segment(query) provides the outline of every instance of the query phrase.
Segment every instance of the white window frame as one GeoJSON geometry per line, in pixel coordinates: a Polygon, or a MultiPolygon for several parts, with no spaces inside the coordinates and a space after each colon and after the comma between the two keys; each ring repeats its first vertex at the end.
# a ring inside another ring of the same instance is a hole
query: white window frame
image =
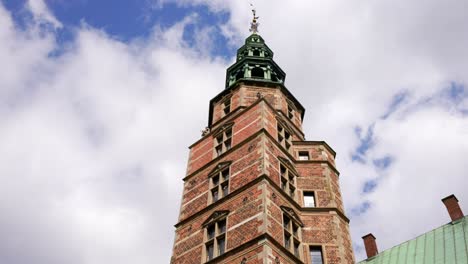
{"type": "Polygon", "coordinates": [[[303,195],[304,199],[303,201],[304,203],[304,207],[309,208],[315,208],[316,206],[316,196],[314,191],[303,191],[303,195]],[[313,205],[311,206],[309,205],[307,200],[309,200],[305,198],[308,197],[312,197],[312,200],[311,198],[313,205]],[[312,194],[311,196],[309,195],[305,195],[308,194],[312,194]]]}

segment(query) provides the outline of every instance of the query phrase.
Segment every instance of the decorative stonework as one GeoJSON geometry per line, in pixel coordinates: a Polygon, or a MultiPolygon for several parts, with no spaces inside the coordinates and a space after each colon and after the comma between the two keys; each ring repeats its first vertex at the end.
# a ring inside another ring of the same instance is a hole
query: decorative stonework
{"type": "Polygon", "coordinates": [[[291,208],[284,206],[280,206],[281,210],[285,213],[292,219],[295,221],[302,227],[304,226],[304,224],[301,220],[300,218],[295,211],[291,208]]]}
{"type": "Polygon", "coordinates": [[[204,227],[214,222],[215,222],[220,219],[226,217],[229,213],[229,211],[228,210],[224,210],[222,211],[216,211],[209,216],[202,224],[203,228],[204,227]]]}

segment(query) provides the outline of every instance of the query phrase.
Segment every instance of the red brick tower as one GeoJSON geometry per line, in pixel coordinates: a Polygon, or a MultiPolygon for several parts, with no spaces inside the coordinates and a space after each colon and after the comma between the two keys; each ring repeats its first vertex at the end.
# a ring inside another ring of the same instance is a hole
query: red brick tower
{"type": "Polygon", "coordinates": [[[349,232],[349,219],[345,216],[339,184],[339,174],[334,163],[335,151],[323,141],[306,141],[301,128],[305,109],[284,85],[285,74],[273,60],[273,53],[255,31],[238,51],[236,63],[227,70],[226,89],[210,101],[209,126],[200,139],[191,146],[179,218],[171,262],[184,264],[217,263],[355,263],[349,232]]]}

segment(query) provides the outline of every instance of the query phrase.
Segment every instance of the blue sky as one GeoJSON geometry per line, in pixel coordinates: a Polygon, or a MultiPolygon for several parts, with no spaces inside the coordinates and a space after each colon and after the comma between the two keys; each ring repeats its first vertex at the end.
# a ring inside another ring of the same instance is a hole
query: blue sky
{"type": "MultiPolygon", "coordinates": [[[[238,1],[202,0],[130,1],[0,0],[0,156],[3,161],[0,166],[0,208],[2,212],[0,231],[7,239],[0,243],[0,263],[154,263],[155,259],[169,261],[187,160],[187,147],[197,140],[207,121],[209,100],[224,89],[225,72],[247,35],[251,16],[249,2],[238,1]]],[[[260,18],[260,33],[275,54],[275,60],[287,74],[286,85],[307,110],[303,126],[307,140],[325,140],[337,153],[337,164],[346,212],[351,219],[351,233],[357,260],[364,258],[361,236],[370,232],[376,235],[381,251],[448,222],[448,217],[439,199],[454,192],[465,209],[468,202],[465,186],[468,128],[468,57],[467,4],[457,0],[385,1],[362,1],[358,4],[340,0],[294,1],[255,1],[260,18]],[[405,228],[396,220],[404,216],[405,228]]]]}
{"type": "MultiPolygon", "coordinates": [[[[162,7],[154,1],[146,0],[133,1],[119,0],[102,0],[98,1],[78,0],[67,1],[54,0],[45,2],[52,13],[65,26],[57,31],[56,40],[60,45],[72,41],[75,36],[76,29],[84,23],[94,28],[102,30],[112,37],[125,42],[148,37],[156,25],[164,30],[172,26],[191,14],[197,14],[197,23],[187,27],[184,32],[184,39],[189,45],[194,43],[194,27],[203,27],[207,25],[218,25],[225,24],[229,18],[229,12],[211,12],[206,5],[192,6],[181,6],[174,3],[167,3],[162,7]]],[[[12,13],[15,23],[20,27],[25,27],[31,16],[25,8],[26,0],[2,0],[6,8],[12,13]]],[[[226,39],[217,27],[212,33],[215,46],[210,52],[212,56],[232,57],[236,47],[225,45],[226,39]]]]}

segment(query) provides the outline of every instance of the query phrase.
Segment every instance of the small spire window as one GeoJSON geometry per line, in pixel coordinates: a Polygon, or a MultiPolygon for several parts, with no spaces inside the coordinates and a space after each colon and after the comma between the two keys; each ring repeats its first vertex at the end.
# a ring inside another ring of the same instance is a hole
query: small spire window
{"type": "Polygon", "coordinates": [[[271,80],[275,82],[278,82],[279,80],[276,74],[277,73],[272,72],[271,75],[271,80]]]}
{"type": "Polygon", "coordinates": [[[236,75],[235,79],[238,80],[242,78],[244,78],[244,72],[241,68],[240,71],[239,69],[236,75]]]}
{"type": "Polygon", "coordinates": [[[256,67],[251,70],[251,77],[254,78],[264,78],[264,71],[263,69],[259,67],[256,67]]]}

